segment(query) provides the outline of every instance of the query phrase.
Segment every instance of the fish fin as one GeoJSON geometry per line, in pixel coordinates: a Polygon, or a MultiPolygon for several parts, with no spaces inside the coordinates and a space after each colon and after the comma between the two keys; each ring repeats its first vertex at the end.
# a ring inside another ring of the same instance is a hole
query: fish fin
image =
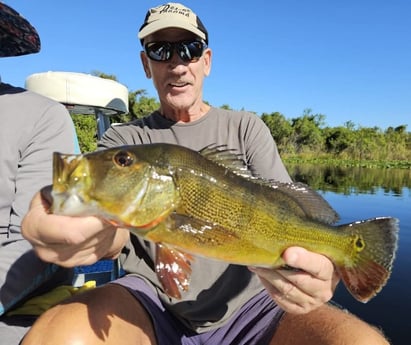
{"type": "Polygon", "coordinates": [[[219,145],[213,144],[205,147],[199,151],[202,156],[230,170],[234,173],[243,177],[252,179],[253,176],[247,165],[242,158],[242,154],[236,154],[234,149],[230,149],[225,145],[219,145]]]}
{"type": "Polygon", "coordinates": [[[310,219],[318,221],[327,224],[331,224],[335,223],[339,220],[339,216],[336,212],[322,196],[305,184],[299,182],[293,183],[284,183],[273,180],[264,179],[259,176],[253,176],[246,163],[241,158],[241,154],[234,154],[235,150],[230,149],[225,145],[218,145],[212,144],[201,149],[199,153],[206,158],[230,170],[234,173],[240,176],[250,180],[255,183],[268,186],[276,189],[291,199],[301,210],[304,216],[310,219]]]}
{"type": "Polygon", "coordinates": [[[287,197],[291,198],[292,201],[297,204],[307,218],[326,224],[334,224],[339,220],[339,216],[335,210],[331,206],[319,193],[312,189],[308,185],[299,182],[293,183],[282,183],[275,181],[260,182],[265,183],[287,197]]]}
{"type": "Polygon", "coordinates": [[[169,296],[177,299],[181,299],[181,295],[180,291],[187,291],[188,289],[192,270],[191,269],[191,262],[194,258],[189,254],[183,253],[177,249],[162,243],[156,243],[156,272],[165,292],[169,296]]]}
{"type": "Polygon", "coordinates": [[[384,287],[391,273],[397,247],[399,226],[398,228],[398,219],[387,217],[381,217],[339,226],[345,231],[349,231],[356,234],[353,244],[353,249],[357,254],[351,265],[336,265],[341,278],[346,287],[353,296],[358,300],[364,303],[368,302],[372,298],[384,287]]]}
{"type": "Polygon", "coordinates": [[[335,223],[340,219],[336,212],[320,194],[305,184],[299,182],[295,183],[283,183],[273,180],[267,180],[257,176],[253,176],[246,163],[241,158],[241,154],[234,154],[235,150],[230,149],[225,145],[218,145],[212,144],[201,149],[199,153],[206,158],[230,170],[234,173],[240,176],[259,184],[265,185],[276,189],[291,199],[293,203],[298,205],[304,215],[308,218],[327,224],[331,224],[335,223]]]}

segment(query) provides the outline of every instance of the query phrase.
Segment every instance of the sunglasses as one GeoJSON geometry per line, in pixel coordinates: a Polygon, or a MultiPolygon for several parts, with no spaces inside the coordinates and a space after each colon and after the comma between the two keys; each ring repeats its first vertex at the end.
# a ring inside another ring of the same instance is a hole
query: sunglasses
{"type": "Polygon", "coordinates": [[[171,42],[164,41],[158,42],[151,42],[144,45],[145,52],[150,59],[155,61],[164,62],[171,60],[173,56],[174,51],[177,51],[178,56],[185,62],[195,62],[199,60],[207,46],[205,42],[198,40],[185,40],[187,41],[171,42]]]}

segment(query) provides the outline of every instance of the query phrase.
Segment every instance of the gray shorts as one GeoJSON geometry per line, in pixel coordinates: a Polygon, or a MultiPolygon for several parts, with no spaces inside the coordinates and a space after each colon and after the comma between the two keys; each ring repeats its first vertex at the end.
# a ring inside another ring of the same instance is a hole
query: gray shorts
{"type": "Polygon", "coordinates": [[[213,345],[217,344],[228,345],[262,345],[269,344],[278,323],[284,312],[272,300],[264,290],[252,298],[239,309],[226,324],[217,329],[211,330],[201,334],[195,333],[187,328],[182,324],[169,312],[164,307],[158,297],[148,285],[145,281],[135,276],[129,275],[112,282],[127,288],[139,301],[145,308],[151,317],[153,323],[157,338],[158,345],[213,345]]]}

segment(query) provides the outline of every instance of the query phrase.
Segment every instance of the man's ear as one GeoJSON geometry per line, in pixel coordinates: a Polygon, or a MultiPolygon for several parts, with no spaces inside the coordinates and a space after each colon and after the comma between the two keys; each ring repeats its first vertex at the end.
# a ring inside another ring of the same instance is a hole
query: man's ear
{"type": "Polygon", "coordinates": [[[211,72],[212,56],[212,52],[210,48],[207,48],[204,53],[204,74],[205,76],[209,76],[211,72]]]}
{"type": "Polygon", "coordinates": [[[143,67],[147,78],[150,79],[151,79],[151,73],[149,65],[148,59],[144,51],[141,51],[140,56],[143,67]]]}

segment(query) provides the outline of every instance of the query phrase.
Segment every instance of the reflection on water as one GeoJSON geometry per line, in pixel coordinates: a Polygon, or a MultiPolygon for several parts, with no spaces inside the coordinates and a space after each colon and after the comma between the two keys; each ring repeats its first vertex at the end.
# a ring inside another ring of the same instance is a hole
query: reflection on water
{"type": "Polygon", "coordinates": [[[361,168],[357,167],[353,168],[319,165],[304,164],[302,165],[287,165],[288,170],[293,180],[303,182],[309,185],[316,190],[327,191],[332,191],[345,194],[358,193],[369,193],[374,194],[378,189],[383,189],[385,193],[392,193],[395,195],[401,195],[404,191],[404,187],[411,188],[411,169],[389,169],[367,168],[361,168]]]}
{"type": "Polygon", "coordinates": [[[341,305],[364,320],[382,329],[394,345],[404,345],[409,344],[409,333],[410,321],[406,316],[411,308],[411,298],[409,298],[409,291],[411,284],[411,256],[408,251],[411,246],[411,170],[399,169],[345,168],[306,165],[288,166],[290,174],[294,180],[306,183],[319,192],[341,216],[339,223],[346,223],[379,216],[390,216],[398,218],[400,222],[399,246],[392,274],[387,284],[377,296],[367,303],[363,304],[357,301],[347,292],[341,283],[337,289],[334,300],[341,305]]]}

